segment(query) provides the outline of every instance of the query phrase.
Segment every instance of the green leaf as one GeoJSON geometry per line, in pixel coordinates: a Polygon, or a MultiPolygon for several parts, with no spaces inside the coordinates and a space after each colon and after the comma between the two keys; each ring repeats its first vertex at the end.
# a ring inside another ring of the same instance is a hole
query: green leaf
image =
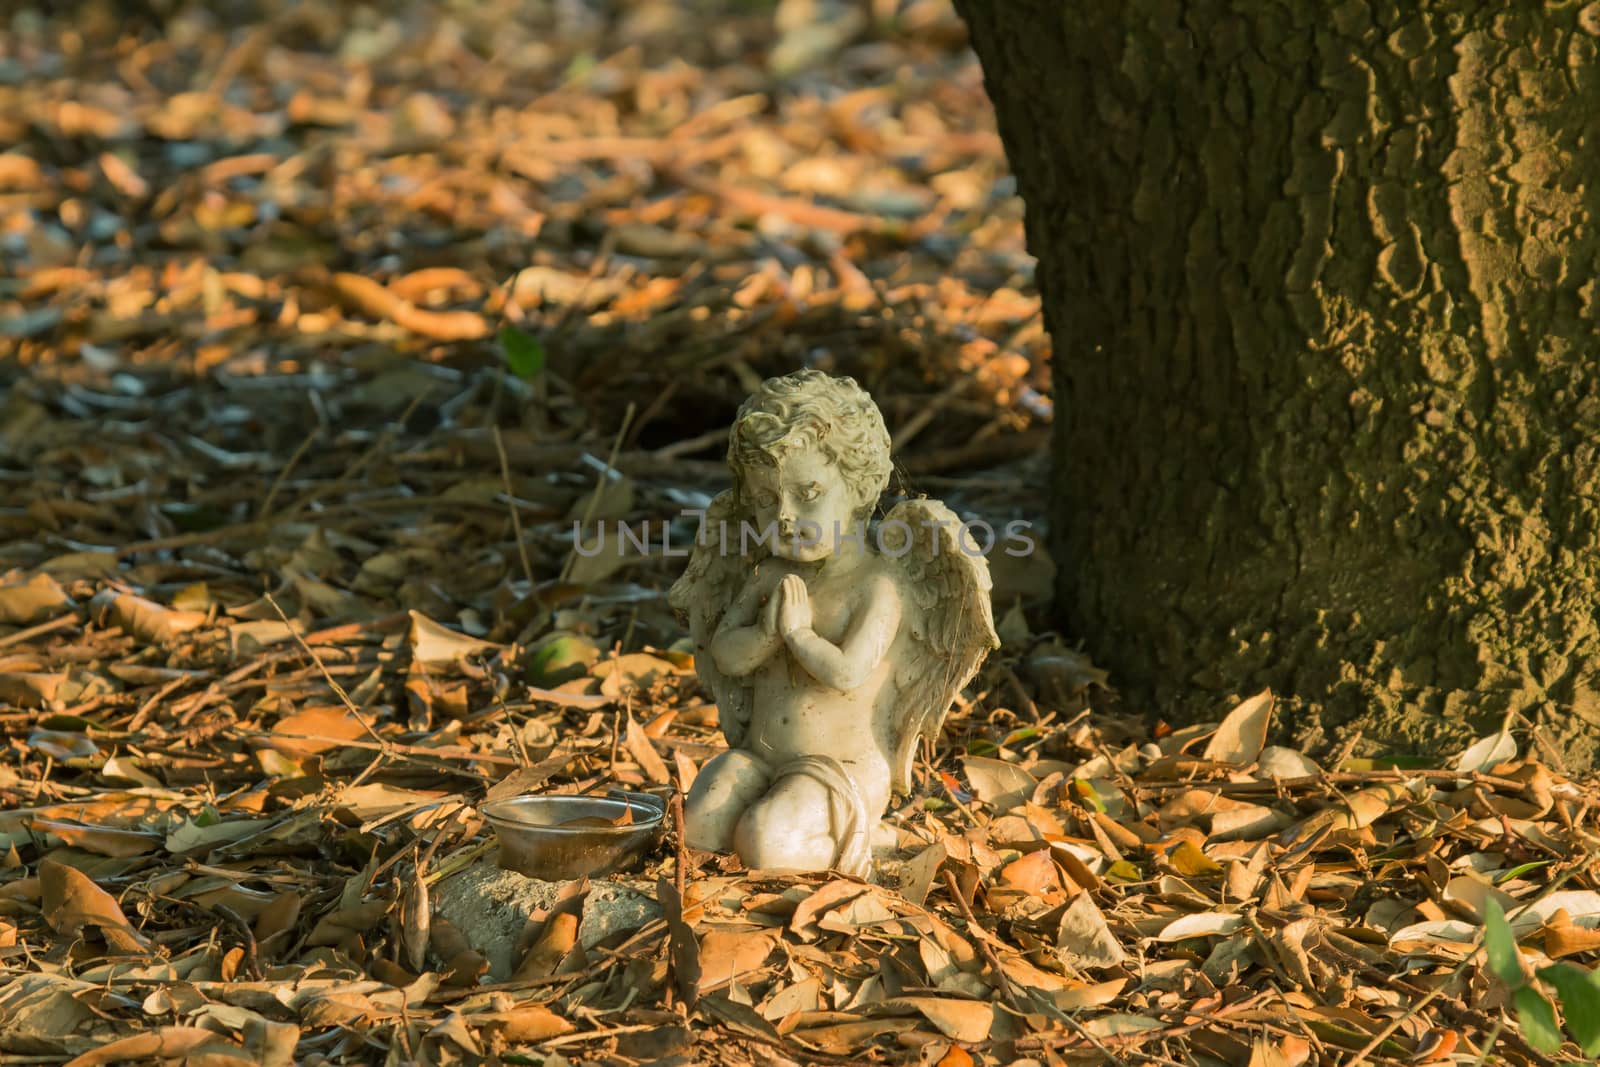
{"type": "Polygon", "coordinates": [[[1071,783],[1071,791],[1083,802],[1092,807],[1096,811],[1103,814],[1107,812],[1107,807],[1089,780],[1083,779],[1074,779],[1071,783]]]}
{"type": "Polygon", "coordinates": [[[157,505],[158,509],[170,519],[178,532],[206,532],[224,525],[229,519],[228,514],[220,509],[210,506],[175,501],[157,505]]]}
{"type": "Polygon", "coordinates": [[[1126,860],[1121,860],[1112,864],[1106,871],[1108,877],[1122,881],[1139,881],[1142,876],[1137,866],[1126,860]]]}
{"type": "Polygon", "coordinates": [[[967,755],[978,756],[989,756],[998,752],[999,748],[991,741],[981,738],[976,738],[967,745],[967,755]]]}
{"type": "Polygon", "coordinates": [[[98,725],[82,716],[61,713],[49,716],[40,725],[43,729],[64,732],[83,732],[98,725]]]}
{"type": "Polygon", "coordinates": [[[563,76],[565,80],[574,81],[585,76],[598,65],[598,59],[592,51],[584,50],[572,58],[563,76]]]}
{"type": "Polygon", "coordinates": [[[1494,879],[1494,884],[1499,885],[1515,879],[1535,869],[1548,865],[1551,861],[1546,860],[1525,863],[1509,870],[1500,873],[1494,879]]]}
{"type": "Polygon", "coordinates": [[[507,365],[517,377],[525,381],[531,381],[541,373],[545,363],[545,351],[536,337],[511,324],[502,324],[498,337],[507,365]]]}
{"type": "MultiPolygon", "coordinates": [[[[1305,1018],[1304,1023],[1315,1035],[1332,1044],[1351,1049],[1357,1049],[1365,1046],[1369,1037],[1366,1031],[1344,1024],[1312,1018],[1305,1018]]],[[[1390,1039],[1386,1039],[1374,1050],[1395,1057],[1408,1057],[1409,1053],[1404,1047],[1390,1039]]]]}
{"type": "Polygon", "coordinates": [[[532,653],[526,672],[526,678],[532,684],[545,687],[554,686],[584,675],[599,656],[598,649],[585,637],[568,633],[557,633],[540,644],[532,653]]]}
{"type": "Polygon", "coordinates": [[[1017,729],[1008,734],[1000,744],[1004,747],[1010,747],[1039,736],[1040,730],[1035,727],[1030,726],[1017,729]]]}
{"type": "Polygon", "coordinates": [[[1562,1041],[1553,1006],[1545,996],[1532,986],[1524,985],[1515,990],[1514,1003],[1524,1039],[1536,1050],[1547,1053],[1554,1053],[1560,1050],[1562,1041]]]}
{"type": "Polygon", "coordinates": [[[1503,981],[1514,989],[1524,986],[1526,982],[1513,932],[1497,900],[1489,896],[1485,902],[1485,946],[1491,969],[1503,981]]]}
{"type": "Polygon", "coordinates": [[[1585,1057],[1593,1057],[1600,1053],[1600,986],[1590,971],[1570,963],[1562,962],[1539,970],[1538,976],[1556,990],[1567,1030],[1581,1046],[1585,1057]]]}

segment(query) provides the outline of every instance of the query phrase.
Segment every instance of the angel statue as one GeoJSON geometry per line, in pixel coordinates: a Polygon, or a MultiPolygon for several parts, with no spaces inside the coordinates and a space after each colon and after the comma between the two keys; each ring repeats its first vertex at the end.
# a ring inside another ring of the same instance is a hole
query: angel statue
{"type": "Polygon", "coordinates": [[[699,677],[715,699],[722,729],[731,747],[701,768],[686,799],[686,843],[700,850],[736,852],[743,864],[757,868],[868,874],[872,834],[893,793],[907,793],[917,740],[936,737],[951,702],[999,642],[993,624],[988,563],[962,535],[958,518],[939,501],[903,501],[869,532],[866,524],[890,478],[890,439],[878,408],[853,379],[807,370],[769,379],[740,408],[727,449],[734,485],[709,505],[687,569],[669,592],[670,604],[688,615],[699,677]]]}

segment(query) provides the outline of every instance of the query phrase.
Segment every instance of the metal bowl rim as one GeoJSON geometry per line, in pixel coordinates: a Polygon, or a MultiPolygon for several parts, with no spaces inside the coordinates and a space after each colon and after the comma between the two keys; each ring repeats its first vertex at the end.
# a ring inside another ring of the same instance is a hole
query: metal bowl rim
{"type": "Polygon", "coordinates": [[[503,829],[524,833],[563,835],[580,834],[614,836],[619,838],[643,831],[654,831],[664,820],[664,809],[635,798],[608,796],[588,796],[569,794],[525,794],[514,797],[501,798],[482,805],[480,811],[486,820],[498,830],[503,829]],[[567,801],[605,801],[626,806],[635,813],[635,821],[626,825],[577,827],[562,825],[544,825],[528,823],[495,810],[530,801],[560,804],[567,801]]]}

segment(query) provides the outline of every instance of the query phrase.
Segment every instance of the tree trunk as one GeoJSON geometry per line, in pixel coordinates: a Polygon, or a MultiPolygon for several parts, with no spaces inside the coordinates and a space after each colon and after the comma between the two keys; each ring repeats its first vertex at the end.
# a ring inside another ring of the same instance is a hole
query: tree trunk
{"type": "Polygon", "coordinates": [[[1267,685],[1287,698],[1302,743],[1363,735],[1392,749],[1442,751],[1520,711],[1572,766],[1593,763],[1600,716],[1600,344],[1600,60],[1600,3],[1496,4],[1443,0],[1314,2],[960,0],[1027,208],[1027,228],[1054,348],[1057,409],[1053,510],[1062,619],[1140,705],[1181,717],[1214,716],[1224,698],[1267,685]]]}

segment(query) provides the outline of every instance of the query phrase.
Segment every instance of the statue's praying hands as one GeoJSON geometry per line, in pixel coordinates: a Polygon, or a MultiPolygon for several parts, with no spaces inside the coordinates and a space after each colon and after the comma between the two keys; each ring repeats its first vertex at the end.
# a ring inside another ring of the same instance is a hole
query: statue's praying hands
{"type": "Polygon", "coordinates": [[[797,575],[786,575],[779,585],[778,596],[773,600],[776,607],[776,631],[787,640],[797,631],[812,628],[813,614],[808,592],[804,581],[797,575]]]}

